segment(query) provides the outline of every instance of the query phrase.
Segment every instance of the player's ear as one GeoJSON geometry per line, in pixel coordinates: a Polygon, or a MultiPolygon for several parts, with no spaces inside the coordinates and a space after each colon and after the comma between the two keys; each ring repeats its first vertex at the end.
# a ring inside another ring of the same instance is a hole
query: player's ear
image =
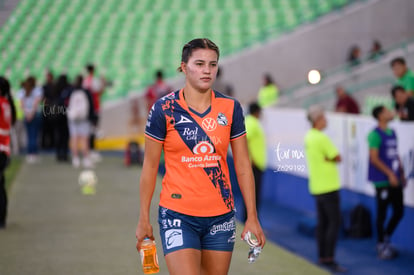
{"type": "Polygon", "coordinates": [[[184,74],[188,73],[186,71],[186,63],[185,62],[181,62],[181,70],[184,74]]]}

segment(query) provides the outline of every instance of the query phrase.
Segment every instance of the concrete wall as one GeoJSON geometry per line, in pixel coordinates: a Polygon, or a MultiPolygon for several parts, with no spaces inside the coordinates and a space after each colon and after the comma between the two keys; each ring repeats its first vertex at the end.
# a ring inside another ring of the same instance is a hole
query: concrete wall
{"type": "Polygon", "coordinates": [[[349,47],[354,44],[359,44],[363,55],[368,53],[373,39],[379,39],[385,48],[389,47],[414,35],[413,18],[412,14],[414,3],[409,0],[383,0],[379,1],[371,1],[361,4],[357,4],[337,13],[329,14],[314,25],[306,26],[293,33],[260,47],[248,51],[223,62],[224,73],[223,78],[234,84],[236,94],[242,101],[254,97],[261,84],[262,75],[266,72],[270,72],[281,88],[286,88],[306,79],[307,72],[313,68],[324,71],[343,64],[347,58],[349,47]]]}
{"type": "Polygon", "coordinates": [[[14,10],[18,4],[19,0],[0,0],[0,27],[7,21],[10,15],[14,10]]]}
{"type": "MultiPolygon", "coordinates": [[[[305,79],[308,71],[312,68],[317,68],[324,71],[343,64],[347,57],[349,47],[354,44],[358,44],[361,48],[363,54],[367,54],[370,48],[373,39],[379,39],[385,48],[389,47],[414,36],[414,18],[412,14],[414,7],[414,1],[408,0],[370,0],[354,4],[347,8],[330,14],[307,26],[303,26],[296,31],[262,45],[257,45],[232,56],[223,59],[219,62],[223,68],[223,81],[230,83],[234,88],[236,97],[244,104],[254,99],[262,83],[262,75],[267,72],[271,73],[279,86],[283,89],[291,86],[305,79]]],[[[106,135],[112,136],[123,135],[129,132],[128,127],[130,99],[106,105],[102,116],[102,127],[106,135]]],[[[183,87],[183,76],[170,80],[171,85],[176,88],[183,87]]]]}

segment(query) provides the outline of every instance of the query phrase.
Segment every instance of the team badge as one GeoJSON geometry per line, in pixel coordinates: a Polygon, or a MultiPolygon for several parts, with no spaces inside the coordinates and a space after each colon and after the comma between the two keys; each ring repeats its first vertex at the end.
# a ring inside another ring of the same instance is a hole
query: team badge
{"type": "Polygon", "coordinates": [[[228,125],[228,121],[226,117],[223,113],[219,113],[217,119],[218,124],[222,126],[226,126],[228,125]]]}

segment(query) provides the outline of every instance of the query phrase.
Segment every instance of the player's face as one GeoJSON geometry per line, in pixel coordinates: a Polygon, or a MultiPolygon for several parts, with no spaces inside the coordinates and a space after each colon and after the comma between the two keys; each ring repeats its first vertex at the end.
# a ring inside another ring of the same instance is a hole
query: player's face
{"type": "Polygon", "coordinates": [[[325,129],[327,126],[327,122],[325,114],[323,114],[320,119],[321,127],[323,129],[325,129]]]}
{"type": "Polygon", "coordinates": [[[192,53],[187,63],[182,63],[181,66],[186,76],[187,83],[191,85],[195,89],[204,92],[210,89],[216,77],[217,72],[218,68],[218,64],[217,55],[215,51],[210,49],[195,49],[192,53]]]}
{"type": "Polygon", "coordinates": [[[398,63],[396,63],[392,68],[394,74],[397,78],[401,78],[404,74],[406,70],[406,66],[402,64],[398,63]]]}
{"type": "Polygon", "coordinates": [[[406,93],[407,92],[403,91],[400,90],[395,93],[395,98],[394,98],[396,103],[400,105],[401,105],[405,104],[406,98],[406,93]]]}
{"type": "Polygon", "coordinates": [[[382,120],[388,122],[393,120],[394,118],[394,114],[395,116],[394,112],[389,109],[385,107],[383,111],[381,112],[380,116],[380,120],[382,120]]]}

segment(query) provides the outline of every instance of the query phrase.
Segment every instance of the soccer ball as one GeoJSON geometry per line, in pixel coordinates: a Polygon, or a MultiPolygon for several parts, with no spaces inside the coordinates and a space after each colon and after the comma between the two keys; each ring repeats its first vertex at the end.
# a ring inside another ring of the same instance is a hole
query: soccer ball
{"type": "Polygon", "coordinates": [[[92,170],[85,170],[80,173],[80,174],[78,178],[78,182],[81,187],[83,195],[92,195],[96,193],[96,185],[98,181],[97,177],[94,171],[92,170]]]}

